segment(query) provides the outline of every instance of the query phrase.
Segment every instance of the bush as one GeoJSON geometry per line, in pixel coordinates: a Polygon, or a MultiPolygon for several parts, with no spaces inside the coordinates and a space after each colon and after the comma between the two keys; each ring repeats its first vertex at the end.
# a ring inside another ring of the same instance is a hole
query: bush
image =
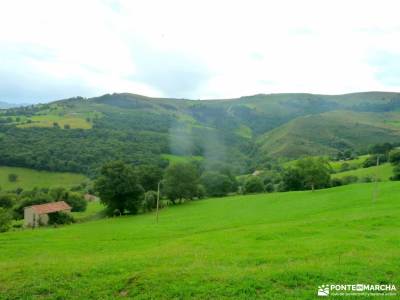
{"type": "Polygon", "coordinates": [[[345,185],[355,183],[358,181],[358,177],[353,175],[348,175],[350,176],[346,176],[342,178],[342,184],[345,185]]]}
{"type": "Polygon", "coordinates": [[[9,182],[16,182],[18,178],[18,175],[13,173],[9,174],[8,173],[8,178],[9,182]]]}
{"type": "Polygon", "coordinates": [[[156,208],[157,206],[157,192],[155,191],[150,191],[152,190],[145,192],[143,203],[143,210],[146,211],[150,211],[156,208]]]}
{"type": "Polygon", "coordinates": [[[269,193],[274,192],[274,188],[275,190],[273,183],[269,183],[265,185],[265,191],[269,193]]]}
{"type": "Polygon", "coordinates": [[[249,193],[257,193],[264,192],[264,186],[263,182],[260,177],[254,176],[250,176],[246,181],[244,187],[244,193],[248,194],[249,193]]]}
{"type": "Polygon", "coordinates": [[[68,213],[60,212],[56,212],[48,215],[49,216],[49,220],[48,224],[51,225],[55,225],[70,224],[75,222],[74,218],[69,214],[68,213]]]}
{"type": "Polygon", "coordinates": [[[393,170],[393,175],[390,179],[394,181],[399,181],[400,179],[400,165],[396,165],[393,170]]]}
{"type": "Polygon", "coordinates": [[[396,165],[396,164],[400,164],[400,149],[393,149],[395,150],[391,150],[389,154],[389,162],[396,165]]]}
{"type": "Polygon", "coordinates": [[[65,197],[64,201],[70,205],[72,209],[70,210],[73,212],[82,212],[86,210],[87,206],[87,202],[81,194],[74,192],[67,192],[65,197]]]}
{"type": "Polygon", "coordinates": [[[335,187],[343,185],[343,181],[339,178],[332,178],[331,181],[331,187],[335,187]]]}
{"type": "Polygon", "coordinates": [[[0,207],[7,209],[11,208],[15,203],[16,199],[15,195],[11,194],[0,194],[0,207]]]}
{"type": "Polygon", "coordinates": [[[217,197],[226,195],[233,190],[234,183],[231,180],[227,175],[219,173],[220,172],[211,171],[207,171],[209,172],[205,172],[201,177],[200,180],[206,191],[208,196],[215,196],[217,197]]]}
{"type": "Polygon", "coordinates": [[[367,158],[362,164],[363,168],[367,168],[370,167],[375,166],[377,165],[378,157],[379,159],[379,164],[385,163],[387,160],[385,155],[379,154],[377,155],[372,155],[367,158]]]}
{"type": "Polygon", "coordinates": [[[11,226],[12,217],[10,212],[9,211],[4,209],[5,208],[0,208],[0,232],[4,232],[9,230],[11,226]]]}

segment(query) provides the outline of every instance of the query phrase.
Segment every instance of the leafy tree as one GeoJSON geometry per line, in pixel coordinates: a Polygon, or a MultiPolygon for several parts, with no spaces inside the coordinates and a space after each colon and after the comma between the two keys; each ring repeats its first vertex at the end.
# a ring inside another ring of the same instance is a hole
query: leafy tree
{"type": "Polygon", "coordinates": [[[0,232],[3,232],[8,231],[11,226],[12,217],[10,212],[9,211],[5,209],[0,207],[0,232]]]}
{"type": "Polygon", "coordinates": [[[140,183],[146,192],[147,191],[156,191],[158,187],[158,183],[161,181],[163,174],[162,169],[159,167],[155,165],[142,165],[138,167],[138,171],[140,183]]]}
{"type": "Polygon", "coordinates": [[[7,209],[11,208],[14,205],[16,201],[16,196],[12,194],[0,194],[0,207],[7,209]]]}
{"type": "Polygon", "coordinates": [[[143,187],[139,184],[139,180],[136,173],[132,167],[120,161],[116,161],[105,164],[101,169],[100,175],[101,174],[95,182],[95,188],[98,192],[102,202],[107,206],[109,215],[117,212],[122,215],[126,211],[136,214],[141,204],[143,197],[143,187]]]}
{"type": "Polygon", "coordinates": [[[287,190],[296,190],[309,189],[313,190],[317,188],[321,188],[326,187],[330,185],[330,180],[331,168],[327,160],[323,158],[310,157],[306,157],[297,161],[294,167],[289,168],[284,174],[284,178],[285,185],[287,190]]]}
{"type": "Polygon", "coordinates": [[[177,200],[181,201],[183,199],[192,199],[196,196],[197,192],[198,175],[196,168],[192,164],[188,163],[176,163],[171,165],[167,168],[165,172],[164,183],[164,191],[167,197],[175,204],[177,200]]]}
{"type": "Polygon", "coordinates": [[[327,160],[323,158],[308,157],[308,158],[301,159],[296,162],[296,167],[299,169],[302,176],[305,187],[309,187],[314,191],[315,188],[320,188],[329,186],[330,180],[331,168],[327,160]]]}
{"type": "Polygon", "coordinates": [[[200,179],[200,181],[204,187],[208,196],[224,196],[231,192],[234,186],[234,184],[228,176],[214,171],[210,171],[203,173],[200,179]]]}
{"type": "Polygon", "coordinates": [[[73,212],[82,212],[86,210],[87,206],[87,202],[82,195],[82,194],[75,192],[67,192],[66,195],[66,197],[64,201],[70,205],[72,209],[70,210],[73,212]]]}
{"type": "Polygon", "coordinates": [[[300,190],[304,189],[304,180],[300,169],[295,167],[290,167],[284,171],[283,178],[282,177],[283,185],[283,190],[287,191],[294,190],[300,190]]]}
{"type": "Polygon", "coordinates": [[[371,155],[362,163],[363,168],[367,168],[369,167],[376,166],[379,158],[379,164],[385,163],[387,160],[385,155],[381,154],[374,154],[376,155],[371,155]]]}
{"type": "Polygon", "coordinates": [[[75,222],[75,220],[72,215],[69,214],[64,212],[57,212],[49,214],[49,219],[48,224],[53,225],[59,225],[66,224],[70,224],[75,222]]]}
{"type": "Polygon", "coordinates": [[[393,170],[393,175],[390,179],[394,181],[399,181],[400,179],[400,164],[397,165],[396,164],[393,170]]]}
{"type": "Polygon", "coordinates": [[[10,173],[12,174],[8,174],[8,178],[9,182],[16,182],[18,179],[18,175],[14,173],[10,173]]]}
{"type": "Polygon", "coordinates": [[[64,124],[64,129],[70,129],[71,128],[69,124],[64,124]]]}
{"type": "Polygon", "coordinates": [[[400,164],[400,149],[394,149],[389,152],[389,162],[395,165],[396,165],[400,164]]]}
{"type": "Polygon", "coordinates": [[[264,186],[263,182],[261,178],[257,176],[249,176],[246,180],[244,186],[244,193],[248,194],[249,193],[259,193],[264,192],[264,186]]]}

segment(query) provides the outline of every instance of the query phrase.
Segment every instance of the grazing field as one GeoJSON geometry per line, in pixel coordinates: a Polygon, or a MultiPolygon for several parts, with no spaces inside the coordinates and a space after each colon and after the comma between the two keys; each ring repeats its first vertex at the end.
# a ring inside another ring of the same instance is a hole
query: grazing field
{"type": "Polygon", "coordinates": [[[27,123],[16,125],[21,128],[34,127],[53,127],[55,122],[61,127],[59,128],[64,128],[65,125],[69,125],[71,129],[81,128],[82,129],[88,129],[92,128],[92,124],[86,120],[84,116],[74,115],[66,115],[62,116],[56,115],[40,115],[36,116],[30,117],[31,123],[27,123]]]}
{"type": "Polygon", "coordinates": [[[163,209],[157,225],[154,214],[105,219],[57,228],[49,228],[0,234],[0,299],[105,299],[125,298],[144,299],[313,299],[316,295],[318,285],[324,284],[383,283],[400,284],[399,266],[400,262],[400,202],[398,198],[400,191],[400,183],[396,182],[380,182],[377,200],[371,201],[375,184],[357,184],[324,190],[239,196],[196,201],[163,209]]]}
{"type": "Polygon", "coordinates": [[[360,156],[355,159],[344,161],[331,161],[330,164],[333,170],[338,171],[340,170],[341,166],[345,163],[349,165],[349,167],[351,167],[360,168],[362,164],[369,156],[370,155],[364,155],[360,156]]]}
{"type": "Polygon", "coordinates": [[[44,171],[40,171],[24,168],[12,167],[8,167],[0,166],[0,186],[2,190],[13,190],[19,187],[27,190],[32,189],[36,187],[40,188],[63,187],[71,187],[75,185],[78,185],[88,179],[84,175],[69,173],[50,172],[44,171]],[[11,182],[7,179],[9,174],[15,174],[19,177],[16,182],[11,182]]]}
{"type": "Polygon", "coordinates": [[[359,179],[367,177],[374,178],[376,177],[382,181],[386,181],[390,180],[390,177],[393,176],[393,167],[390,163],[386,163],[379,166],[375,166],[367,168],[361,168],[353,170],[332,174],[333,179],[334,178],[342,178],[348,176],[357,176],[359,179]]]}

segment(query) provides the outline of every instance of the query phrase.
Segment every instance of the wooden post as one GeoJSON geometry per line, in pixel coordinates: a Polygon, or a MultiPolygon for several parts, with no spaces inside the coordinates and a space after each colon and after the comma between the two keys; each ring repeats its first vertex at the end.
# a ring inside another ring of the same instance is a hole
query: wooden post
{"type": "Polygon", "coordinates": [[[156,223],[158,223],[159,215],[159,205],[160,191],[160,187],[161,181],[158,182],[157,193],[157,197],[156,212],[156,223]]]}

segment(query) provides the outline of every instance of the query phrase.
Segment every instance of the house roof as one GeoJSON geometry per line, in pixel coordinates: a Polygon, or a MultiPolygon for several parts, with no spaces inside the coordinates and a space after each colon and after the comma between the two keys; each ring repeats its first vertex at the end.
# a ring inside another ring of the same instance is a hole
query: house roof
{"type": "Polygon", "coordinates": [[[47,203],[45,204],[29,206],[38,214],[44,214],[61,211],[70,210],[71,208],[66,202],[62,201],[58,201],[58,202],[47,203]]]}

